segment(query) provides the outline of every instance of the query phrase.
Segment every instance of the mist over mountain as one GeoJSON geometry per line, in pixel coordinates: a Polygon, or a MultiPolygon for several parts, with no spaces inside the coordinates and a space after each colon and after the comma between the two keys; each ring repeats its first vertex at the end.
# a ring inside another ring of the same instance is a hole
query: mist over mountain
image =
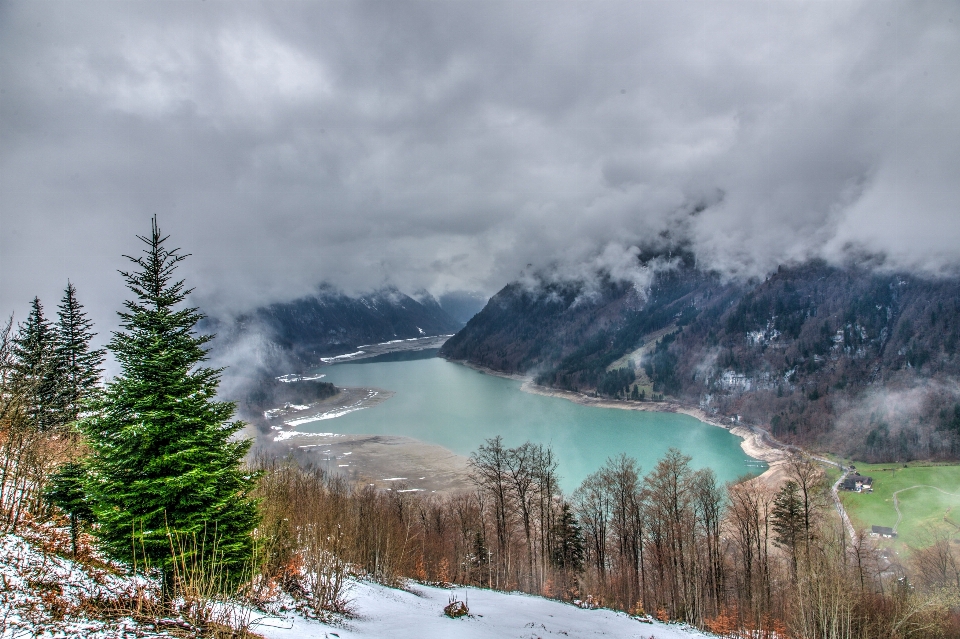
{"type": "Polygon", "coordinates": [[[820,258],[837,265],[867,257],[899,271],[950,275],[960,263],[959,182],[960,125],[960,4],[953,2],[639,2],[615,0],[601,3],[427,2],[30,2],[11,0],[0,9],[0,170],[0,308],[23,318],[31,299],[56,300],[69,277],[104,339],[116,325],[124,283],[116,274],[155,214],[174,243],[192,256],[180,273],[196,291],[194,304],[223,317],[311,295],[322,280],[354,295],[385,286],[442,294],[465,290],[492,294],[528,270],[586,264],[664,232],[689,242],[699,264],[733,278],[761,277],[780,264],[820,258]]]}
{"type": "Polygon", "coordinates": [[[505,286],[465,328],[447,342],[440,354],[504,372],[533,374],[544,385],[635,400],[661,397],[699,406],[712,413],[767,426],[778,438],[877,460],[952,457],[960,455],[960,365],[960,279],[935,278],[849,266],[839,267],[817,260],[782,267],[765,278],[731,280],[714,271],[699,269],[692,253],[680,251],[671,256],[637,256],[637,269],[650,279],[646,288],[599,270],[592,278],[563,280],[544,274],[505,286]]]}
{"type": "Polygon", "coordinates": [[[488,300],[488,296],[478,292],[466,292],[458,291],[443,294],[438,299],[441,308],[457,321],[464,325],[474,316],[482,310],[488,300]]]}
{"type": "MultiPolygon", "coordinates": [[[[0,121],[0,307],[21,319],[35,294],[50,306],[70,278],[96,326],[101,346],[118,324],[126,259],[154,215],[176,246],[193,255],[178,272],[195,292],[190,302],[220,319],[218,362],[295,368],[320,355],[382,339],[451,330],[477,310],[455,291],[501,292],[448,349],[506,370],[529,369],[553,384],[615,391],[627,374],[599,375],[642,338],[648,345],[667,315],[681,313],[672,343],[647,359],[677,357],[677,382],[655,365],[644,391],[679,395],[752,418],[750,406],[733,406],[735,390],[714,389],[718,372],[749,376],[754,398],[760,373],[785,374],[799,356],[807,366],[818,331],[847,330],[838,318],[822,329],[823,302],[795,336],[783,329],[755,362],[743,341],[778,313],[774,310],[731,333],[723,322],[730,305],[763,294],[763,280],[781,264],[821,266],[829,283],[868,267],[882,279],[901,274],[909,290],[938,286],[960,273],[959,109],[960,5],[948,2],[730,3],[495,3],[80,3],[55,1],[0,3],[0,121]],[[333,311],[316,292],[317,281],[329,282],[354,301],[373,289],[428,290],[440,309],[422,295],[372,308],[342,298],[333,311]],[[694,329],[713,314],[719,324],[694,343],[694,329]],[[663,239],[653,262],[639,248],[652,238],[663,239]],[[770,354],[796,346],[788,367],[770,354]],[[697,365],[711,371],[711,383],[692,380],[697,365]]],[[[893,374],[940,383],[947,372],[926,372],[946,345],[922,347],[932,359],[897,368],[890,351],[911,355],[930,340],[898,344],[905,309],[891,314],[882,340],[862,308],[854,314],[873,342],[862,357],[842,353],[837,361],[875,361],[886,389],[893,374]]],[[[784,425],[807,414],[798,407],[757,413],[784,425]]],[[[890,449],[902,430],[889,425],[870,440],[890,449]]],[[[862,413],[831,402],[835,425],[862,413]]],[[[857,300],[825,292],[843,313],[857,300]]],[[[805,415],[797,433],[825,430],[805,415]]],[[[933,330],[911,322],[921,337],[933,330]]],[[[789,390],[795,399],[813,389],[789,390]]]]}
{"type": "Polygon", "coordinates": [[[210,319],[205,329],[218,333],[212,347],[212,357],[219,365],[235,367],[234,375],[249,375],[253,369],[272,374],[299,372],[320,364],[320,358],[356,351],[360,346],[393,340],[416,338],[454,333],[464,325],[448,314],[434,297],[423,290],[411,296],[390,287],[359,296],[351,296],[329,285],[323,285],[312,295],[285,302],[268,305],[231,319],[210,319]]]}

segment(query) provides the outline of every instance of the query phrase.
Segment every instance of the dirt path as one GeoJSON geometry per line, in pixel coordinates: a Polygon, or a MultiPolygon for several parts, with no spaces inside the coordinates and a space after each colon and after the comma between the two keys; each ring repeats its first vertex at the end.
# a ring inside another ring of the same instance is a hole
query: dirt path
{"type": "Polygon", "coordinates": [[[818,461],[840,467],[844,472],[832,487],[831,491],[834,502],[843,523],[851,540],[856,539],[856,532],[839,496],[838,487],[850,473],[851,469],[825,459],[814,457],[818,461]]]}

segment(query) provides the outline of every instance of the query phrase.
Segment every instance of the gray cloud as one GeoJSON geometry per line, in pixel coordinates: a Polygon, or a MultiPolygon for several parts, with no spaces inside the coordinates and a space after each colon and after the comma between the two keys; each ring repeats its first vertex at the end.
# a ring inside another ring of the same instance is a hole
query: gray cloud
{"type": "Polygon", "coordinates": [[[817,256],[837,261],[865,255],[890,267],[954,274],[960,259],[960,94],[960,8],[956,3],[578,2],[210,2],[5,2],[0,11],[0,308],[21,312],[35,293],[51,307],[70,276],[99,324],[109,326],[124,294],[117,270],[154,213],[176,243],[195,255],[183,269],[203,305],[228,311],[303,294],[323,279],[354,291],[390,282],[404,289],[495,291],[531,264],[613,264],[627,279],[641,277],[621,260],[628,247],[665,231],[690,240],[700,262],[736,275],[758,275],[783,262],[817,256]]]}

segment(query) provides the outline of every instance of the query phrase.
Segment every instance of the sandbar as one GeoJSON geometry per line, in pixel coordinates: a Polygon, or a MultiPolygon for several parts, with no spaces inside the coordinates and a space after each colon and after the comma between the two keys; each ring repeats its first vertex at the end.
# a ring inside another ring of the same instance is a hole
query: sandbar
{"type": "Polygon", "coordinates": [[[294,436],[263,446],[279,457],[291,455],[302,465],[319,467],[329,472],[339,474],[358,484],[371,484],[378,488],[408,492],[439,493],[454,493],[469,490],[473,487],[469,474],[468,459],[441,446],[402,436],[357,434],[313,433],[298,433],[294,436]]]}

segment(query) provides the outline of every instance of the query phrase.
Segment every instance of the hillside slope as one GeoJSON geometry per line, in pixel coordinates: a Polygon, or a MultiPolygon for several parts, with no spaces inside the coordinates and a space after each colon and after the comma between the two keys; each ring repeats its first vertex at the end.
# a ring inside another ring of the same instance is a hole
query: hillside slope
{"type": "Polygon", "coordinates": [[[450,589],[412,584],[409,590],[397,590],[369,582],[353,582],[350,596],[356,617],[334,627],[298,617],[272,620],[265,619],[253,629],[268,639],[319,639],[335,636],[345,639],[370,639],[388,637],[392,639],[504,639],[557,636],[577,639],[639,637],[655,637],[659,639],[689,639],[713,637],[689,627],[652,621],[644,623],[621,612],[602,609],[584,609],[554,600],[518,593],[504,593],[473,588],[450,589]],[[456,619],[447,618],[442,611],[452,597],[469,602],[470,615],[456,619]]]}
{"type": "Polygon", "coordinates": [[[725,282],[719,275],[698,270],[691,256],[684,256],[656,272],[649,287],[642,290],[602,275],[591,283],[542,280],[535,286],[507,285],[440,351],[443,356],[506,372],[534,374],[540,384],[627,398],[651,392],[769,427],[776,436],[787,441],[821,445],[866,459],[886,460],[957,456],[960,452],[960,403],[956,381],[960,375],[960,281],[832,267],[819,261],[780,269],[763,281],[725,282]]]}
{"type": "MultiPolygon", "coordinates": [[[[398,590],[367,581],[350,580],[347,587],[352,615],[323,623],[292,611],[293,603],[283,596],[263,609],[254,609],[237,600],[219,604],[215,618],[234,619],[267,639],[317,639],[333,637],[344,639],[406,638],[433,639],[452,637],[489,639],[553,635],[583,639],[607,637],[655,636],[661,639],[695,639],[709,636],[688,627],[647,620],[646,624],[621,612],[602,609],[583,609],[553,600],[517,593],[506,593],[470,588],[451,589],[411,584],[408,590],[398,590]],[[447,618],[442,612],[452,596],[469,601],[470,615],[457,619],[447,618]]],[[[193,627],[181,617],[165,616],[162,627],[142,611],[136,620],[130,616],[132,602],[149,599],[159,584],[147,578],[132,576],[120,567],[102,563],[95,567],[46,552],[23,537],[7,534],[0,536],[0,576],[4,586],[0,591],[0,637],[79,637],[109,639],[128,636],[149,639],[194,636],[193,627]]]]}

